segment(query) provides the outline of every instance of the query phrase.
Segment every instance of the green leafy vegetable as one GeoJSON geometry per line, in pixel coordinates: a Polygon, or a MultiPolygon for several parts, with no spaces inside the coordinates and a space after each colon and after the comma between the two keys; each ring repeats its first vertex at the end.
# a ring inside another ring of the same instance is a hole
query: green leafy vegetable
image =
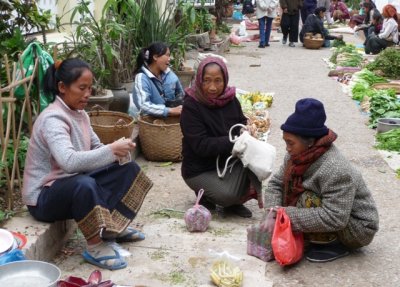
{"type": "Polygon", "coordinates": [[[392,151],[396,151],[400,152],[400,128],[396,128],[384,133],[378,133],[376,136],[377,144],[375,147],[378,149],[392,151]]]}

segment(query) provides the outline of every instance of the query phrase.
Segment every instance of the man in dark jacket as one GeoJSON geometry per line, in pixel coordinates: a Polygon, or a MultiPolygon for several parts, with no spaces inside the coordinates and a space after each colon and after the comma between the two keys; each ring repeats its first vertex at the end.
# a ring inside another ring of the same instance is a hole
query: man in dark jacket
{"type": "Polygon", "coordinates": [[[300,41],[303,42],[304,38],[304,36],[306,33],[321,34],[325,41],[323,46],[325,47],[329,47],[330,45],[330,40],[339,39],[343,39],[343,35],[335,36],[329,34],[327,29],[324,28],[322,19],[325,17],[326,8],[324,7],[319,7],[315,9],[314,14],[310,14],[307,18],[303,26],[299,36],[300,37],[300,41]]]}

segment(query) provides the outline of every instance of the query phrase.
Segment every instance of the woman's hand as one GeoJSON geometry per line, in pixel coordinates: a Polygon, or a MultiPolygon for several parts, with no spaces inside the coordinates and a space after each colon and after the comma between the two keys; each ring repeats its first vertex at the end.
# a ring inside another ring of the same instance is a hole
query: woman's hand
{"type": "Polygon", "coordinates": [[[131,141],[133,140],[129,139],[122,138],[110,144],[109,145],[115,156],[119,158],[121,157],[125,157],[128,153],[136,147],[136,144],[131,141]]]}
{"type": "Polygon", "coordinates": [[[283,13],[288,13],[288,9],[286,8],[284,8],[283,11],[283,13]]]}
{"type": "Polygon", "coordinates": [[[169,115],[172,116],[179,116],[181,113],[182,109],[182,105],[180,105],[178,106],[173,108],[169,108],[169,115]]]}

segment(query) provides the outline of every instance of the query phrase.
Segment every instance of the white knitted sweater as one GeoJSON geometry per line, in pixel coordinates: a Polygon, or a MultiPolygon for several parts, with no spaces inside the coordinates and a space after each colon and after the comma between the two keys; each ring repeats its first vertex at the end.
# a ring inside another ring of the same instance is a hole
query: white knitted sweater
{"type": "Polygon", "coordinates": [[[35,206],[40,193],[43,186],[49,186],[57,179],[71,176],[79,173],[88,172],[107,165],[115,161],[115,157],[110,147],[101,144],[99,139],[92,129],[89,118],[85,111],[81,110],[80,111],[72,110],[64,103],[60,97],[56,97],[56,100],[45,109],[39,116],[35,122],[29,144],[25,165],[22,194],[23,202],[27,205],[35,206]]]}

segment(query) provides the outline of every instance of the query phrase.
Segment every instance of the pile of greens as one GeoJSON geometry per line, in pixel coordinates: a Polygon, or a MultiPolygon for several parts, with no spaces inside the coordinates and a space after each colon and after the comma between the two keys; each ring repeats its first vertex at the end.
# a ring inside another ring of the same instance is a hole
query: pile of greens
{"type": "Polygon", "coordinates": [[[385,89],[381,90],[377,90],[370,99],[370,118],[369,123],[370,123],[369,127],[375,128],[377,124],[377,120],[380,118],[400,118],[400,103],[397,99],[396,95],[395,90],[391,89],[385,89]]]}
{"type": "Polygon", "coordinates": [[[386,83],[389,81],[383,77],[379,76],[376,75],[376,74],[369,70],[365,68],[360,71],[355,73],[356,78],[359,79],[365,80],[369,85],[372,85],[376,83],[386,83]]]}
{"type": "Polygon", "coordinates": [[[346,45],[345,41],[342,40],[344,39],[334,39],[333,44],[332,42],[332,47],[337,47],[335,48],[341,47],[346,45]]]}
{"type": "Polygon", "coordinates": [[[379,53],[379,54],[374,61],[368,64],[367,68],[372,71],[379,70],[383,72],[385,76],[391,78],[396,79],[400,78],[400,50],[393,48],[388,48],[379,53]]]}
{"type": "Polygon", "coordinates": [[[363,59],[362,55],[359,54],[356,50],[355,46],[350,44],[349,45],[341,46],[339,47],[335,50],[330,58],[330,61],[335,64],[339,66],[348,67],[358,67],[360,66],[363,59]]]}
{"type": "Polygon", "coordinates": [[[364,80],[358,80],[352,88],[351,93],[352,91],[352,99],[358,101],[362,102],[365,96],[371,98],[376,91],[375,89],[371,89],[369,84],[364,80]]]}
{"type": "Polygon", "coordinates": [[[385,78],[378,76],[369,70],[364,68],[361,71],[354,73],[353,77],[355,83],[351,90],[352,92],[352,100],[356,100],[361,102],[364,98],[367,95],[370,99],[377,91],[374,89],[369,88],[374,84],[377,83],[386,83],[388,82],[385,78]]]}
{"type": "Polygon", "coordinates": [[[378,149],[391,151],[395,151],[400,152],[400,128],[396,128],[384,133],[378,133],[376,136],[377,143],[375,147],[378,149]]]}

